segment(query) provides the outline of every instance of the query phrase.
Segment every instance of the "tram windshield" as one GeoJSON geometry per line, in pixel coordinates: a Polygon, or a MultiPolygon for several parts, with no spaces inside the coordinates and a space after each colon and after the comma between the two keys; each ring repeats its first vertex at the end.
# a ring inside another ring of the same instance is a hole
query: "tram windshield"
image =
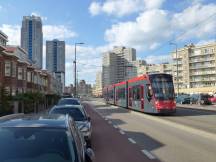
{"type": "Polygon", "coordinates": [[[174,89],[172,77],[171,75],[163,74],[153,74],[149,76],[150,81],[152,86],[152,90],[156,99],[159,100],[173,100],[175,96],[174,91],[174,89]]]}

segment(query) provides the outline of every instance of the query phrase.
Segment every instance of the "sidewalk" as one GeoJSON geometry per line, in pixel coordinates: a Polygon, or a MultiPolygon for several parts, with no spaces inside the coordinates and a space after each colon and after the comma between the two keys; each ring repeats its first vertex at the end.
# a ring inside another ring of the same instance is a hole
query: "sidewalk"
{"type": "Polygon", "coordinates": [[[203,110],[212,111],[216,111],[216,105],[215,104],[211,105],[204,105],[190,104],[178,104],[176,105],[178,109],[178,107],[181,108],[187,108],[192,109],[203,110]]]}

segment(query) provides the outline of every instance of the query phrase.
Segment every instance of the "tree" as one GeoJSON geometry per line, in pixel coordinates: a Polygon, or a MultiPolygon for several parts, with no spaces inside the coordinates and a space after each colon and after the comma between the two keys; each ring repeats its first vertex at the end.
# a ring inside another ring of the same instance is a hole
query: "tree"
{"type": "Polygon", "coordinates": [[[11,96],[9,96],[9,94],[7,90],[3,87],[0,87],[0,115],[6,115],[12,113],[11,107],[10,106],[11,96]]]}

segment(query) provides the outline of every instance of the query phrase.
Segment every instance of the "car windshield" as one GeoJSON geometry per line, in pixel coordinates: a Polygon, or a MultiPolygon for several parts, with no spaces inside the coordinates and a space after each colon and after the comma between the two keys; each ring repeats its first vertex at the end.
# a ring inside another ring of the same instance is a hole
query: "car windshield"
{"type": "Polygon", "coordinates": [[[85,116],[84,112],[83,112],[78,108],[58,108],[53,110],[52,109],[51,114],[68,114],[76,121],[82,121],[86,120],[86,116],[85,116]]]}
{"type": "Polygon", "coordinates": [[[211,96],[207,94],[204,94],[200,96],[203,98],[207,98],[211,97],[211,96]]]}
{"type": "Polygon", "coordinates": [[[76,152],[73,146],[73,141],[69,140],[67,133],[63,128],[62,130],[56,129],[34,128],[0,128],[0,161],[3,162],[77,162],[76,152]]]}
{"type": "Polygon", "coordinates": [[[149,76],[150,81],[152,85],[152,89],[156,99],[161,100],[170,100],[174,99],[174,88],[172,80],[172,76],[168,75],[164,75],[160,74],[162,75],[153,75],[149,76]]]}
{"type": "Polygon", "coordinates": [[[78,100],[74,99],[61,99],[58,103],[58,105],[80,105],[80,102],[78,100]]]}

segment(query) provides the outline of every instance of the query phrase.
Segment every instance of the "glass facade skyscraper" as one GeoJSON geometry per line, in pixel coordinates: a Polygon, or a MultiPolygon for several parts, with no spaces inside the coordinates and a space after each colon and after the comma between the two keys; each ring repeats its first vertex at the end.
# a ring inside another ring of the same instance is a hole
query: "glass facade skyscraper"
{"type": "Polygon", "coordinates": [[[64,89],[65,81],[65,41],[60,41],[56,39],[55,39],[51,41],[46,41],[46,69],[51,72],[55,74],[56,78],[60,80],[62,83],[64,89]]]}
{"type": "Polygon", "coordinates": [[[42,63],[43,49],[43,40],[42,23],[41,18],[33,15],[34,16],[24,16],[23,18],[21,32],[21,47],[27,51],[28,52],[28,56],[29,58],[37,67],[42,68],[42,63]]]}

